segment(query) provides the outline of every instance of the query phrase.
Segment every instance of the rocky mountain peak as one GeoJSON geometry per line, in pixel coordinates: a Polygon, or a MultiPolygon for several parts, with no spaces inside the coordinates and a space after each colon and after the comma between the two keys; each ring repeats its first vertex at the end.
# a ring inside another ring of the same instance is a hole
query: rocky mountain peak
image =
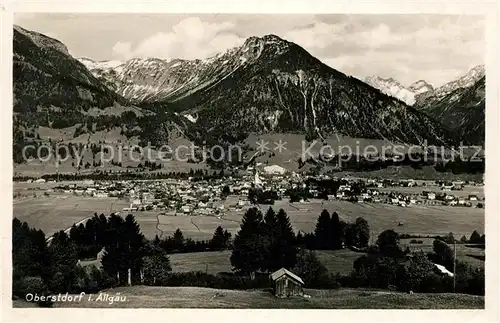
{"type": "Polygon", "coordinates": [[[19,33],[31,39],[31,41],[41,48],[51,48],[56,50],[66,55],[70,55],[68,50],[66,46],[61,42],[57,40],[40,33],[34,32],[23,28],[17,25],[14,25],[14,31],[19,33]]]}
{"type": "Polygon", "coordinates": [[[411,90],[405,87],[391,77],[385,78],[378,76],[372,76],[365,78],[365,82],[374,87],[378,89],[383,93],[390,96],[394,97],[404,102],[409,105],[413,105],[415,102],[415,93],[411,90]]]}
{"type": "Polygon", "coordinates": [[[425,92],[432,91],[434,90],[433,86],[428,83],[424,80],[418,80],[409,86],[408,89],[412,91],[416,94],[420,94],[425,92]]]}
{"type": "Polygon", "coordinates": [[[471,69],[463,76],[453,81],[449,82],[442,86],[436,89],[436,94],[438,97],[442,97],[453,91],[454,91],[460,88],[468,88],[472,86],[483,77],[485,76],[485,65],[478,65],[471,69]]]}

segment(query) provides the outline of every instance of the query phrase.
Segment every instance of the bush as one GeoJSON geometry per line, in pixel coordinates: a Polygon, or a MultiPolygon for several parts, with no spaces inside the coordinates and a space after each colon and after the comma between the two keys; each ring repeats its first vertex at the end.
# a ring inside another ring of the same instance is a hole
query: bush
{"type": "Polygon", "coordinates": [[[456,289],[455,289],[457,293],[462,293],[478,295],[485,295],[485,273],[484,268],[475,268],[468,264],[468,263],[457,261],[456,268],[456,274],[455,278],[456,284],[456,289]]]}
{"type": "Polygon", "coordinates": [[[426,293],[439,293],[452,292],[453,288],[453,278],[448,276],[442,276],[435,273],[429,273],[428,275],[424,276],[420,286],[422,287],[419,292],[426,293]]]}
{"type": "Polygon", "coordinates": [[[33,294],[39,294],[39,295],[44,293],[47,292],[47,287],[42,278],[40,277],[31,277],[29,276],[22,279],[21,282],[23,296],[30,293],[33,294]]]}
{"type": "Polygon", "coordinates": [[[328,273],[327,269],[320,261],[317,257],[314,251],[305,250],[301,250],[297,256],[297,262],[293,271],[296,274],[304,279],[305,287],[312,288],[329,288],[323,286],[328,286],[332,284],[331,277],[328,273]]]}
{"type": "MultiPolygon", "coordinates": [[[[27,276],[29,277],[24,277],[21,281],[22,295],[18,295],[24,299],[29,294],[40,296],[48,296],[48,289],[45,283],[41,277],[37,277],[27,276]]],[[[50,301],[40,301],[36,304],[43,307],[50,307],[53,303],[50,301]]]]}

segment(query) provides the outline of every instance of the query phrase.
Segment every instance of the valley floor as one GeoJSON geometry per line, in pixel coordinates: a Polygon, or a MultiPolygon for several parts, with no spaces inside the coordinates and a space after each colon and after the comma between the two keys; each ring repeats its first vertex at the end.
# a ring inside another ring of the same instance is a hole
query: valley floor
{"type": "MultiPolygon", "coordinates": [[[[480,296],[457,294],[408,294],[394,292],[359,289],[317,290],[307,289],[303,291],[312,298],[297,297],[286,299],[279,299],[273,296],[269,291],[263,290],[240,291],[236,290],[222,290],[194,287],[167,287],[134,286],[116,288],[102,292],[112,297],[119,293],[120,297],[126,297],[125,301],[111,303],[104,301],[88,301],[88,295],[79,302],[58,302],[53,305],[57,308],[63,307],[94,308],[264,308],[319,309],[323,308],[334,309],[484,309],[484,297],[480,296]]],[[[29,307],[30,303],[19,300],[15,300],[12,307],[29,307]]],[[[97,294],[91,296],[97,298],[97,294]]]]}

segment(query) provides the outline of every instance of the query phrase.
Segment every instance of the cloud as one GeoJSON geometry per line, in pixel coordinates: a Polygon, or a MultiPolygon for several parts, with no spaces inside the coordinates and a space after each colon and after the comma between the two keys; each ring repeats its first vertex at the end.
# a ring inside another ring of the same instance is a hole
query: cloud
{"type": "Polygon", "coordinates": [[[214,55],[219,52],[242,44],[245,40],[230,30],[235,27],[234,23],[228,21],[216,23],[210,23],[202,21],[199,17],[190,17],[180,21],[180,22],[173,26],[171,32],[158,32],[148,37],[141,41],[135,46],[130,42],[119,41],[113,46],[112,51],[114,58],[119,59],[128,59],[136,57],[154,57],[168,59],[176,58],[187,59],[203,59],[214,55]]]}
{"type": "Polygon", "coordinates": [[[322,22],[317,22],[299,29],[292,30],[284,34],[284,38],[288,40],[296,43],[304,47],[309,49],[316,48],[326,48],[335,42],[333,36],[341,31],[345,26],[341,24],[329,24],[322,22]]]}
{"type": "Polygon", "coordinates": [[[485,42],[484,37],[484,20],[480,17],[449,16],[437,17],[398,17],[394,19],[387,17],[377,17],[373,19],[351,16],[351,20],[332,25],[319,22],[305,28],[291,32],[290,36],[300,44],[301,38],[308,38],[301,42],[307,50],[331,67],[359,78],[375,75],[394,78],[407,86],[418,79],[425,79],[437,87],[464,74],[473,66],[484,63],[485,42]]]}
{"type": "Polygon", "coordinates": [[[410,84],[419,79],[424,79],[433,85],[438,86],[462,74],[475,65],[484,64],[485,42],[485,17],[476,15],[406,14],[324,14],[316,15],[294,14],[128,14],[109,14],[15,13],[14,18],[15,22],[28,29],[51,35],[57,34],[56,38],[62,42],[78,57],[82,56],[98,60],[124,60],[137,57],[180,58],[188,59],[205,58],[232,47],[241,45],[247,37],[274,34],[300,45],[317,58],[338,70],[361,78],[372,75],[391,77],[406,85],[410,84]]]}
{"type": "Polygon", "coordinates": [[[125,42],[119,41],[113,46],[112,51],[114,55],[125,57],[130,55],[132,51],[131,52],[132,43],[130,42],[125,42]]]}

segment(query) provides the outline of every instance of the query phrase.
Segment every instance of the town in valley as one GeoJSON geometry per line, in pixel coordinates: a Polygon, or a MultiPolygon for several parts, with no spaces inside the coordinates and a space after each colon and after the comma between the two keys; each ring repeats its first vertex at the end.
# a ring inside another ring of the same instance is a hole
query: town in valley
{"type": "Polygon", "coordinates": [[[16,13],[13,28],[13,142],[12,307],[185,308],[341,308],[485,309],[485,150],[485,112],[484,17],[475,15],[351,15],[339,14],[303,15],[163,15],[112,14],[16,13]]]}

